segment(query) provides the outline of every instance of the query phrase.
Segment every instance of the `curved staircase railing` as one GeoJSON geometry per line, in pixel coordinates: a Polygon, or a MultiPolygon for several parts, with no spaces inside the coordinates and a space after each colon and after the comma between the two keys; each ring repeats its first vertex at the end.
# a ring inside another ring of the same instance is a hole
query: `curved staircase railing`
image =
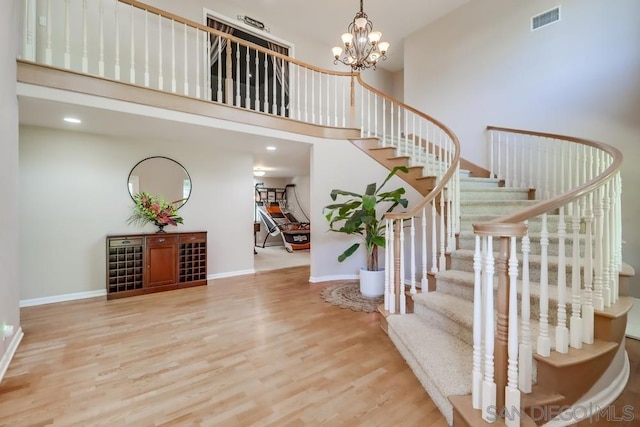
{"type": "MultiPolygon", "coordinates": [[[[492,175],[504,181],[507,187],[535,188],[537,203],[530,207],[488,222],[473,225],[476,245],[473,264],[475,273],[474,298],[473,407],[482,411],[484,421],[494,421],[497,407],[499,413],[518,414],[512,419],[504,418],[508,425],[520,425],[521,392],[530,393],[532,388],[533,358],[532,341],[535,345],[536,359],[552,357],[552,353],[567,354],[570,348],[579,349],[585,344],[594,344],[594,317],[616,304],[619,293],[619,273],[621,269],[621,174],[622,154],[614,147],[598,142],[567,136],[489,126],[488,130],[492,175]],[[540,321],[538,337],[532,336],[530,324],[533,306],[530,297],[530,276],[539,276],[539,309],[535,316],[540,321]],[[539,230],[539,274],[533,270],[530,253],[532,241],[528,228],[534,222],[539,230]],[[556,241],[558,246],[557,262],[550,266],[549,239],[556,241]],[[554,284],[557,296],[556,313],[550,313],[550,284],[554,284]],[[494,319],[494,274],[498,285],[496,304],[497,312],[494,319]],[[518,308],[519,293],[522,304],[518,308]]],[[[571,384],[555,385],[571,402],[571,384]]]]}

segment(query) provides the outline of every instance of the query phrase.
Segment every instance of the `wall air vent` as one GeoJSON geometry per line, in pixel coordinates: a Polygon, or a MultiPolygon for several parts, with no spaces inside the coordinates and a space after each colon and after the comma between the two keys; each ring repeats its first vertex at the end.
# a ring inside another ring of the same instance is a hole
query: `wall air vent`
{"type": "Polygon", "coordinates": [[[532,31],[559,21],[560,19],[560,6],[557,7],[533,17],[531,21],[531,27],[532,31]]]}

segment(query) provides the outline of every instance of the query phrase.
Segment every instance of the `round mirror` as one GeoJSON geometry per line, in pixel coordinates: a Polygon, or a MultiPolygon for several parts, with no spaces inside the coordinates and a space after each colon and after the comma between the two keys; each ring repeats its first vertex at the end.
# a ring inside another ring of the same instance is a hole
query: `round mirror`
{"type": "Polygon", "coordinates": [[[144,191],[159,197],[165,201],[173,204],[178,209],[187,202],[191,192],[191,180],[189,175],[185,168],[179,163],[169,158],[161,156],[155,156],[144,159],[136,164],[132,169],[128,178],[128,189],[131,197],[140,192],[144,191]]]}

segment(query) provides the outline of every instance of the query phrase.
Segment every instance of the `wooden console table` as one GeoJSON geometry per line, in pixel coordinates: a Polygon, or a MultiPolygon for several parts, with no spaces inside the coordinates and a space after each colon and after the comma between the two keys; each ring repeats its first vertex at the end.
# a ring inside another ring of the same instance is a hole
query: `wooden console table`
{"type": "Polygon", "coordinates": [[[193,286],[206,285],[207,281],[207,232],[194,232],[182,233],[171,233],[136,234],[124,235],[111,235],[106,237],[106,282],[107,298],[112,299],[193,286]]]}

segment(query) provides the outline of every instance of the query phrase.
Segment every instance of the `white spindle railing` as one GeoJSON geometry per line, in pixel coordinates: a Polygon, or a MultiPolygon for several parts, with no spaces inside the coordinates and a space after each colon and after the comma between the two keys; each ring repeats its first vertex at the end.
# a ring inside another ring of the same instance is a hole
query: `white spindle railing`
{"type": "MultiPolygon", "coordinates": [[[[497,281],[509,284],[509,311],[500,315],[508,317],[508,362],[494,368],[506,374],[505,393],[505,402],[496,402],[498,408],[506,406],[506,411],[513,416],[512,406],[517,407],[520,392],[531,393],[532,373],[532,347],[535,342],[537,355],[548,358],[553,350],[565,354],[570,347],[578,349],[594,342],[594,312],[608,307],[616,300],[621,248],[619,171],[622,157],[618,150],[604,144],[572,137],[489,127],[490,175],[504,179],[507,186],[535,185],[537,204],[487,223],[474,225],[476,236],[476,252],[473,263],[476,282],[481,278],[483,286],[474,291],[474,322],[483,321],[493,323],[494,313],[486,299],[492,300],[493,292],[486,285],[486,277],[493,275],[493,267],[488,260],[486,239],[509,236],[511,250],[508,273],[501,271],[497,281]],[[531,236],[539,238],[538,276],[539,292],[530,292],[531,236]],[[521,236],[521,259],[522,283],[520,317],[515,310],[516,302],[514,293],[518,263],[515,249],[517,236],[521,236]],[[506,230],[518,224],[527,227],[536,226],[533,233],[530,229],[522,234],[505,234],[506,230]],[[538,320],[538,337],[530,336],[531,322],[538,320]],[[519,328],[522,334],[519,347],[515,347],[514,337],[519,328]],[[532,298],[537,298],[538,311],[531,313],[532,298]],[[555,345],[552,350],[550,331],[555,328],[555,345]],[[571,296],[567,298],[567,281],[570,277],[571,296]],[[551,242],[556,243],[557,255],[550,250],[551,242]],[[567,303],[571,305],[571,316],[567,322],[567,303]],[[558,308],[552,313],[549,309],[551,300],[558,308]],[[556,297],[552,298],[551,286],[556,286],[556,297]],[[519,352],[517,365],[514,359],[515,351],[519,352]],[[567,245],[571,246],[571,254],[567,257],[567,245]],[[515,386],[516,368],[518,381],[517,390],[515,386]],[[527,157],[528,162],[522,162],[522,154],[527,157]],[[482,264],[475,259],[482,254],[482,264]],[[558,269],[549,269],[553,263],[558,269]],[[566,231],[570,221],[570,233],[566,231]]],[[[474,385],[481,365],[475,350],[484,343],[484,367],[490,367],[491,354],[498,349],[491,340],[482,342],[474,335],[474,355],[472,376],[474,385]]],[[[473,406],[486,412],[485,391],[480,399],[474,386],[473,406]]],[[[507,425],[519,425],[506,418],[507,425]]],[[[492,326],[482,323],[486,331],[492,326]]],[[[492,376],[484,372],[485,379],[492,376]]]]}

